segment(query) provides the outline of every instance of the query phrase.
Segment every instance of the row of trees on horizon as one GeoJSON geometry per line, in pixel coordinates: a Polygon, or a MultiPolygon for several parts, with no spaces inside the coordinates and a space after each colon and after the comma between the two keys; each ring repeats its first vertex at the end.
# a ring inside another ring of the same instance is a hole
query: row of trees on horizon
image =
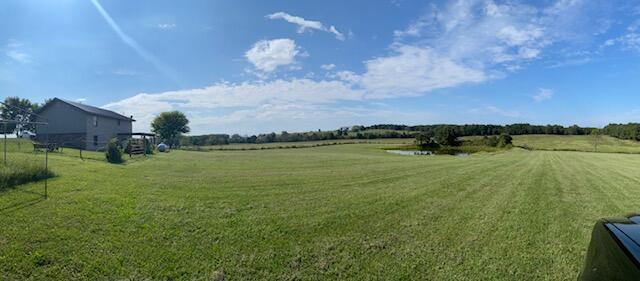
{"type": "Polygon", "coordinates": [[[582,127],[575,125],[566,127],[559,125],[533,125],[525,123],[506,125],[496,125],[470,124],[462,125],[442,124],[409,126],[405,125],[383,124],[368,126],[361,126],[343,127],[339,129],[330,131],[316,131],[291,133],[284,131],[278,134],[274,132],[270,133],[246,136],[235,134],[231,135],[225,134],[212,134],[192,136],[183,136],[179,142],[182,146],[222,145],[236,143],[263,143],[331,140],[368,139],[395,138],[414,138],[419,135],[434,137],[444,131],[450,132],[454,137],[473,136],[525,135],[525,134],[570,135],[606,134],[616,138],[640,140],[640,123],[618,124],[609,124],[603,129],[591,127],[582,127]]]}

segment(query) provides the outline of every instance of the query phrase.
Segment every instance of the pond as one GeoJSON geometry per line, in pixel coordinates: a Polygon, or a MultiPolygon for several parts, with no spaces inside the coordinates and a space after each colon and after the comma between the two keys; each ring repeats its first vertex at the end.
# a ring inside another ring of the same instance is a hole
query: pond
{"type": "MultiPolygon", "coordinates": [[[[420,150],[386,150],[386,152],[395,154],[404,155],[435,155],[438,154],[432,151],[420,150]]],[[[452,155],[460,157],[466,157],[470,155],[469,153],[457,152],[453,153],[445,153],[445,155],[452,155]]]]}
{"type": "Polygon", "coordinates": [[[402,155],[431,155],[435,154],[431,151],[421,150],[386,150],[386,152],[402,155]]]}

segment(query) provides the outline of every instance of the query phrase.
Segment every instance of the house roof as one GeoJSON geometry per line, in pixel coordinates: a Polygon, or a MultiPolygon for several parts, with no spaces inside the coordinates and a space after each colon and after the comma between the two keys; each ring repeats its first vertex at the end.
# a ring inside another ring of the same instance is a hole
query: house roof
{"type": "Polygon", "coordinates": [[[122,120],[129,121],[135,121],[134,119],[125,116],[112,111],[80,103],[66,100],[58,98],[55,98],[37,110],[36,109],[36,113],[39,113],[45,110],[48,106],[54,102],[58,101],[69,105],[87,113],[104,117],[122,120]]]}

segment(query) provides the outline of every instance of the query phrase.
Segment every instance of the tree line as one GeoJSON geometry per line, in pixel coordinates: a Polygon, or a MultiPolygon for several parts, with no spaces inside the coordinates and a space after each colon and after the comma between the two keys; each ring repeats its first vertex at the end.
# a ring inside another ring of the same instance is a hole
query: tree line
{"type": "MultiPolygon", "coordinates": [[[[278,134],[274,132],[256,135],[224,134],[213,134],[193,136],[183,136],[180,141],[181,146],[223,145],[235,143],[258,143],[311,141],[330,140],[353,139],[409,138],[416,138],[419,134],[433,139],[439,143],[449,144],[458,137],[469,136],[490,136],[536,134],[569,135],[589,135],[595,128],[589,127],[582,127],[575,125],[567,127],[559,125],[533,125],[524,123],[505,125],[494,125],[472,124],[460,125],[442,124],[409,126],[405,125],[383,124],[368,126],[357,125],[350,127],[343,127],[336,130],[324,131],[297,132],[293,133],[284,131],[278,134]],[[451,141],[442,139],[448,137],[451,141]]],[[[489,142],[494,143],[493,138],[489,142]]]]}
{"type": "Polygon", "coordinates": [[[331,131],[291,132],[283,131],[279,134],[274,132],[270,133],[254,135],[245,135],[235,134],[231,135],[225,134],[212,134],[193,136],[183,136],[179,145],[186,146],[225,145],[234,143],[238,144],[242,143],[257,144],[277,142],[294,142],[311,141],[334,140],[374,139],[389,138],[414,138],[417,132],[406,132],[386,130],[387,131],[361,131],[355,132],[347,130],[339,129],[331,131]]]}
{"type": "Polygon", "coordinates": [[[514,123],[516,124],[504,125],[478,124],[454,125],[450,124],[421,125],[411,126],[403,125],[383,124],[368,126],[353,126],[361,130],[396,130],[412,132],[425,132],[434,134],[443,127],[448,127],[453,128],[458,136],[476,136],[508,134],[511,135],[536,134],[565,135],[586,135],[596,128],[590,127],[581,127],[577,125],[566,127],[559,125],[534,125],[526,123],[514,123]]]}
{"type": "Polygon", "coordinates": [[[610,124],[606,126],[602,129],[603,133],[612,137],[623,139],[640,141],[640,123],[629,123],[627,124],[610,124]]]}

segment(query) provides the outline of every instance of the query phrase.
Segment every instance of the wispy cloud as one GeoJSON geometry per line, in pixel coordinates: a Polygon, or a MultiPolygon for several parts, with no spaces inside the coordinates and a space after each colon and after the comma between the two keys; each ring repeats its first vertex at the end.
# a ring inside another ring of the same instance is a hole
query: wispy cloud
{"type": "Polygon", "coordinates": [[[170,30],[175,29],[177,25],[174,23],[160,23],[154,26],[157,28],[163,30],[170,30]]]}
{"type": "Polygon", "coordinates": [[[337,66],[334,64],[322,64],[324,65],[319,66],[323,69],[329,71],[327,70],[331,70],[335,68],[337,66]]]}
{"type": "Polygon", "coordinates": [[[29,63],[31,60],[29,55],[23,52],[18,51],[14,50],[10,50],[6,52],[6,54],[7,56],[16,61],[22,63],[29,63]]]}
{"type": "Polygon", "coordinates": [[[142,58],[149,63],[153,65],[156,69],[175,82],[179,83],[178,77],[173,70],[166,65],[152,54],[145,49],[140,45],[132,38],[124,32],[97,0],[91,0],[93,4],[100,14],[105,20],[107,23],[124,43],[130,47],[142,58]]]}
{"type": "Polygon", "coordinates": [[[298,27],[297,33],[303,33],[308,30],[317,30],[331,33],[335,35],[336,39],[343,41],[345,40],[345,35],[337,30],[335,26],[331,25],[327,27],[322,23],[318,21],[307,20],[303,18],[298,16],[294,16],[284,12],[278,12],[264,16],[269,19],[281,19],[286,21],[290,23],[296,24],[298,27]]]}
{"type": "Polygon", "coordinates": [[[548,100],[550,100],[554,95],[554,91],[550,89],[542,88],[540,88],[536,94],[532,96],[533,100],[537,102],[542,102],[548,100]]]}
{"type": "Polygon", "coordinates": [[[606,40],[602,45],[603,48],[611,47],[615,45],[620,45],[623,49],[635,51],[640,53],[640,34],[634,30],[627,33],[618,37],[606,40]]]}
{"type": "Polygon", "coordinates": [[[138,76],[142,74],[142,73],[139,72],[134,70],[126,69],[117,69],[111,72],[114,74],[120,76],[138,76]]]}
{"type": "Polygon", "coordinates": [[[276,39],[272,40],[262,40],[255,43],[245,54],[246,59],[253,64],[256,69],[265,72],[272,72],[281,66],[290,65],[295,63],[295,58],[301,54],[301,49],[296,45],[294,40],[288,39],[276,39]]]}
{"type": "Polygon", "coordinates": [[[7,43],[4,49],[5,49],[5,55],[10,58],[14,61],[25,64],[26,63],[30,63],[31,61],[31,56],[22,50],[22,46],[24,45],[20,42],[12,39],[7,43]]]}
{"type": "Polygon", "coordinates": [[[353,88],[339,81],[316,81],[308,79],[293,79],[289,80],[277,80],[269,82],[248,82],[237,84],[222,82],[205,88],[149,94],[144,93],[104,106],[109,109],[136,115],[136,129],[146,130],[153,117],[160,112],[175,109],[182,110],[195,116],[194,122],[215,119],[219,122],[227,121],[237,123],[244,123],[250,120],[256,122],[260,120],[255,118],[244,119],[243,116],[254,116],[260,112],[262,118],[269,115],[271,119],[278,119],[284,116],[292,116],[284,110],[295,108],[298,116],[310,116],[311,112],[299,112],[305,108],[323,108],[338,101],[348,100],[358,101],[363,99],[362,91],[353,88]],[[233,113],[220,117],[210,117],[213,109],[231,109],[233,113]]]}

